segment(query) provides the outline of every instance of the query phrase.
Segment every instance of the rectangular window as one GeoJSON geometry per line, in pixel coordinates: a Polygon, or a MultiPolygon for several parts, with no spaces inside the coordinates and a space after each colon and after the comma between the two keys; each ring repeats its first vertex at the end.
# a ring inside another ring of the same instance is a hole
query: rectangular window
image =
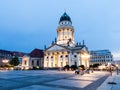
{"type": "Polygon", "coordinates": [[[27,63],[27,61],[24,61],[25,66],[27,63]]]}

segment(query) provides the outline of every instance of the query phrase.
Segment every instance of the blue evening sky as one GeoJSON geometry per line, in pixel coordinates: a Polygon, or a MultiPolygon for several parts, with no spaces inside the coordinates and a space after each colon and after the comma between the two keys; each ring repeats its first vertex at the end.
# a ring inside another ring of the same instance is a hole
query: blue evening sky
{"type": "Polygon", "coordinates": [[[77,42],[82,42],[80,41],[85,40],[85,42],[89,49],[90,50],[110,49],[113,52],[119,52],[120,48],[120,0],[1,0],[0,3],[0,49],[4,49],[8,50],[17,51],[29,52],[35,48],[43,49],[44,45],[49,46],[56,36],[57,38],[56,28],[57,30],[58,23],[61,16],[64,12],[66,8],[66,10],[67,14],[71,17],[75,31],[75,35],[74,33],[76,43],[77,42]]]}

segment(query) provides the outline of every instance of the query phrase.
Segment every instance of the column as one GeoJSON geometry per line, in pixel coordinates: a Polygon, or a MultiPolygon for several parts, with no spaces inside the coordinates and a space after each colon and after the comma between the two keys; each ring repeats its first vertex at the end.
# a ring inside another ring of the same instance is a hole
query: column
{"type": "Polygon", "coordinates": [[[70,51],[68,55],[69,61],[68,59],[69,63],[68,61],[70,67],[72,64],[72,53],[70,51]]]}

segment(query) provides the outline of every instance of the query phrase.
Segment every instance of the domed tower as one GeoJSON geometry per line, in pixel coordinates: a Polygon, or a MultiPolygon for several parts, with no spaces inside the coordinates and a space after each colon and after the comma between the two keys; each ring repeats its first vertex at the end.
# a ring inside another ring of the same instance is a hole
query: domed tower
{"type": "Polygon", "coordinates": [[[67,14],[65,11],[64,13],[61,17],[59,23],[59,25],[57,29],[57,36],[58,34],[57,39],[57,44],[65,46],[74,46],[74,28],[73,28],[71,19],[67,14]]]}

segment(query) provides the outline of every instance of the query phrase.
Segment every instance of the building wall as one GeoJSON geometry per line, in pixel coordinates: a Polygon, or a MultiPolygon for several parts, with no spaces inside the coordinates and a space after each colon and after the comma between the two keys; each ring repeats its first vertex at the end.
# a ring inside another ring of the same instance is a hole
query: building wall
{"type": "Polygon", "coordinates": [[[0,50],[0,65],[4,65],[3,60],[8,60],[9,62],[12,58],[13,57],[11,52],[9,51],[4,50],[0,50]]]}
{"type": "Polygon", "coordinates": [[[48,68],[59,67],[65,67],[63,66],[68,65],[68,60],[69,58],[67,52],[51,52],[47,53],[47,51],[44,58],[44,67],[50,67],[48,68]]]}
{"type": "Polygon", "coordinates": [[[39,58],[35,57],[37,58],[26,56],[25,55],[22,59],[22,67],[24,67],[24,69],[29,69],[35,67],[43,67],[43,62],[44,58],[39,58]]]}
{"type": "Polygon", "coordinates": [[[92,51],[91,54],[90,61],[90,65],[98,63],[96,64],[106,64],[113,61],[113,57],[110,51],[108,50],[98,50],[96,51],[92,51]]]}
{"type": "Polygon", "coordinates": [[[81,57],[81,54],[79,53],[74,52],[76,53],[70,53],[72,52],[68,53],[67,51],[65,52],[53,52],[55,53],[51,52],[45,52],[44,63],[44,67],[47,68],[48,68],[63,67],[67,65],[71,66],[74,65],[81,66],[79,65],[84,65],[85,67],[89,67],[89,57],[81,57]]]}

